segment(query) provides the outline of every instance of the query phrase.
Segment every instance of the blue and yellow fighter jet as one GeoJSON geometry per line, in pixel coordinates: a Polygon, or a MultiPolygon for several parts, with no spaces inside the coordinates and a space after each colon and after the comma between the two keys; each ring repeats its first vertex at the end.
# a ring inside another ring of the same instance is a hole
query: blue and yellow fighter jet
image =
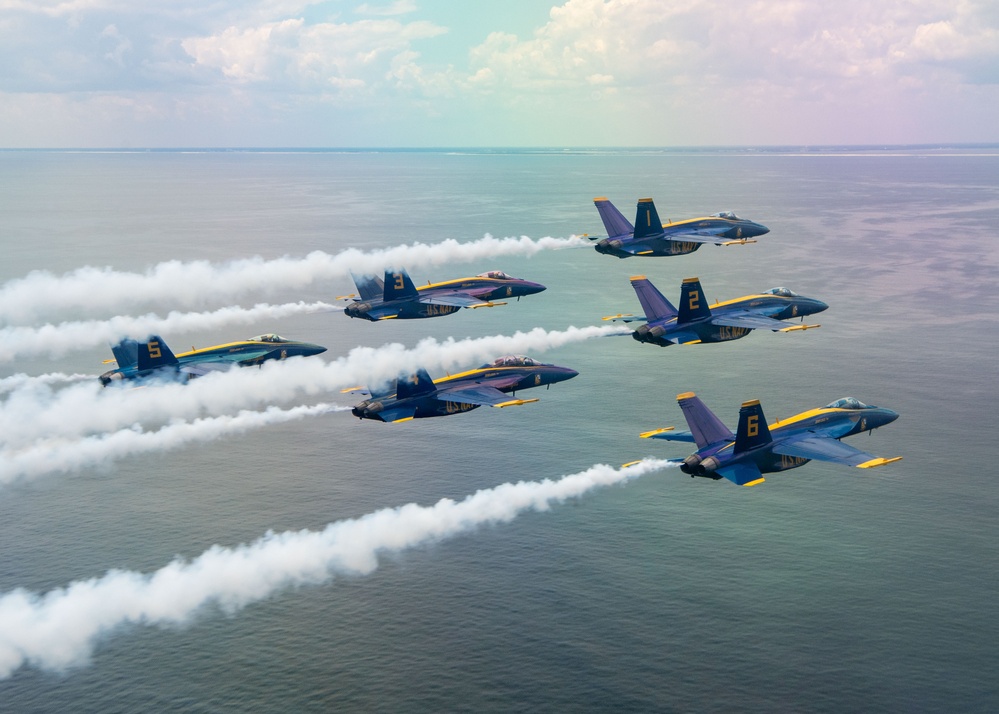
{"type": "Polygon", "coordinates": [[[476,276],[435,283],[417,288],[405,270],[385,271],[384,280],[375,276],[351,274],[359,293],[336,298],[355,300],[343,310],[350,317],[371,320],[430,318],[450,314],[464,308],[490,307],[507,304],[493,300],[531,295],[546,290],[544,285],[512,277],[501,271],[489,271],[476,276]]]}
{"type": "Polygon", "coordinates": [[[604,317],[603,320],[628,322],[644,321],[631,335],[640,342],[658,345],[713,343],[742,338],[754,329],[788,332],[817,328],[819,324],[804,324],[803,317],[825,310],[828,306],[820,300],[801,296],[785,287],[776,287],[762,293],[749,295],[709,306],[697,277],[682,280],[679,310],[644,276],[640,275],[630,279],[645,313],[645,318],[624,314],[604,317]],[[780,321],[801,317],[803,324],[787,326],[780,321]]]}
{"type": "Polygon", "coordinates": [[[228,343],[200,349],[175,355],[160,336],[151,336],[145,343],[126,338],[112,347],[118,367],[99,376],[104,387],[119,380],[140,380],[152,378],[179,381],[183,381],[215,371],[223,371],[235,366],[254,366],[268,360],[281,360],[294,356],[310,356],[325,352],[327,348],[314,344],[289,340],[274,334],[264,334],[243,341],[228,343]]]}
{"type": "Polygon", "coordinates": [[[693,392],[676,396],[691,431],[675,432],[672,427],[642,433],[640,437],[697,443],[698,451],[682,460],[676,459],[685,474],[718,480],[724,477],[741,486],[753,486],[765,481],[763,474],[784,471],[801,466],[813,459],[868,469],[899,461],[903,457],[881,458],[842,443],[839,439],[866,431],[870,432],[897,419],[899,414],[889,409],[866,405],[853,398],[842,398],[820,408],[807,411],[767,426],[759,400],[747,401],[741,406],[737,431],[734,435],[693,392]]]}
{"type": "Polygon", "coordinates": [[[638,200],[636,221],[634,227],[606,197],[597,197],[594,201],[609,236],[598,241],[594,248],[600,253],[625,258],[634,256],[653,257],[671,256],[692,253],[705,243],[720,245],[738,245],[757,242],[751,238],[770,232],[766,226],[749,220],[740,218],[730,211],[721,212],[709,216],[688,219],[662,224],[652,198],[643,198],[638,200]]]}
{"type": "Polygon", "coordinates": [[[515,395],[518,390],[552,384],[573,378],[579,373],[574,370],[550,364],[541,363],[529,357],[511,355],[502,357],[481,367],[433,381],[425,370],[419,370],[407,378],[395,380],[380,392],[373,392],[357,387],[343,390],[344,393],[368,393],[371,397],[353,407],[352,413],[359,418],[391,422],[407,421],[412,419],[443,416],[470,411],[481,406],[503,407],[520,405],[540,401],[536,399],[518,399],[515,395]]]}

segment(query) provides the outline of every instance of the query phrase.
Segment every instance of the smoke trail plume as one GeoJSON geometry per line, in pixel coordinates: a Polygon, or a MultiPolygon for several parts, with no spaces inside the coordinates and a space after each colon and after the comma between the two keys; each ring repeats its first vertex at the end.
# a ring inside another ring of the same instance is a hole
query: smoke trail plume
{"type": "Polygon", "coordinates": [[[0,452],[0,484],[6,485],[15,481],[30,479],[51,472],[68,473],[133,455],[168,450],[189,444],[212,441],[226,435],[241,433],[266,426],[347,409],[327,404],[318,404],[311,406],[304,405],[285,410],[273,406],[261,412],[244,410],[235,415],[196,419],[191,422],[176,421],[155,431],[144,431],[140,426],[74,441],[62,439],[45,439],[26,449],[0,452]]]}
{"type": "Polygon", "coordinates": [[[0,379],[0,395],[8,392],[38,385],[48,385],[70,383],[93,379],[97,379],[98,375],[94,374],[80,374],[51,373],[35,376],[31,376],[23,373],[19,373],[0,379]]]}
{"type": "Polygon", "coordinates": [[[170,312],[165,318],[152,314],[137,317],[118,316],[105,320],[80,321],[45,325],[41,327],[12,327],[0,328],[0,363],[30,354],[47,354],[53,358],[75,349],[89,348],[109,343],[115,343],[126,336],[142,340],[150,334],[166,332],[185,332],[211,329],[230,324],[249,324],[265,319],[280,319],[291,315],[335,311],[342,311],[341,307],[322,302],[306,303],[302,301],[277,305],[258,304],[251,308],[227,307],[210,312],[170,312]]]}
{"type": "Polygon", "coordinates": [[[362,273],[380,273],[387,268],[424,266],[502,256],[531,256],[541,251],[585,246],[586,240],[577,237],[532,239],[525,236],[498,239],[488,235],[476,241],[461,243],[452,239],[433,244],[416,243],[368,252],[349,249],[333,255],[317,250],[301,258],[284,257],[271,260],[256,257],[223,263],[167,261],[151,267],[144,274],[89,266],[58,276],[46,271],[36,271],[0,286],[0,324],[31,324],[48,315],[85,314],[100,315],[119,310],[121,305],[147,304],[152,301],[165,301],[182,308],[196,307],[212,300],[230,299],[248,292],[300,288],[317,280],[346,277],[350,271],[362,273]]]}
{"type": "Polygon", "coordinates": [[[595,488],[613,485],[669,467],[668,461],[648,459],[624,470],[601,465],[556,480],[510,483],[479,491],[459,502],[444,498],[432,506],[421,506],[414,503],[332,523],[322,531],[270,532],[251,544],[230,548],[214,546],[192,561],[177,559],[152,574],[117,570],[40,595],[19,588],[0,597],[0,678],[6,678],[26,663],[54,671],[85,664],[98,639],[111,635],[123,624],[166,625],[186,624],[199,609],[212,604],[231,614],[250,604],[297,585],[326,583],[339,574],[369,574],[378,568],[379,556],[450,538],[488,524],[508,523],[525,511],[548,511],[552,505],[582,496],[595,488]]]}
{"type": "Polygon", "coordinates": [[[420,367],[433,371],[472,367],[506,353],[536,353],[603,336],[631,333],[627,328],[618,326],[594,326],[553,331],[538,328],[508,336],[500,335],[464,340],[426,338],[410,350],[397,342],[376,348],[359,347],[329,363],[313,357],[264,362],[260,369],[234,369],[223,373],[211,374],[185,384],[166,384],[147,389],[131,389],[124,385],[103,390],[97,382],[78,384],[59,390],[37,384],[11,392],[6,401],[0,404],[0,443],[9,447],[30,445],[37,439],[54,437],[73,438],[88,434],[117,431],[138,422],[147,423],[178,418],[187,420],[206,415],[217,415],[262,404],[281,403],[306,397],[321,397],[355,385],[375,386],[420,367]]]}

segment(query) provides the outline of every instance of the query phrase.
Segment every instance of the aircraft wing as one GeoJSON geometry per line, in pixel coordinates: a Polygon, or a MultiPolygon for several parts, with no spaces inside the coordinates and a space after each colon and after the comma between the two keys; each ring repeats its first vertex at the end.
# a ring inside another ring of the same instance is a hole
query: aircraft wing
{"type": "Polygon", "coordinates": [[[477,384],[469,386],[440,390],[434,396],[437,400],[484,406],[501,407],[517,405],[538,401],[538,399],[523,400],[514,398],[493,386],[485,384],[477,384]]]}
{"type": "Polygon", "coordinates": [[[863,468],[870,468],[898,461],[901,457],[885,459],[857,449],[834,438],[812,435],[807,435],[802,437],[781,442],[773,447],[773,451],[779,454],[836,463],[863,468]]]}
{"type": "Polygon", "coordinates": [[[445,305],[459,307],[464,307],[481,306],[490,302],[464,292],[451,292],[449,293],[437,293],[432,295],[420,296],[419,302],[425,304],[445,305]]]}
{"type": "Polygon", "coordinates": [[[774,331],[783,331],[788,332],[814,328],[820,325],[801,325],[795,324],[789,325],[785,322],[754,312],[746,310],[723,313],[711,316],[711,323],[717,325],[741,328],[756,329],[768,329],[774,331]]]}
{"type": "Polygon", "coordinates": [[[192,377],[198,377],[203,376],[212,372],[222,372],[230,370],[235,364],[235,362],[228,362],[214,361],[212,362],[201,362],[185,365],[179,368],[180,373],[189,375],[192,377]]]}
{"type": "Polygon", "coordinates": [[[785,328],[787,324],[779,320],[746,310],[721,313],[712,316],[710,322],[716,325],[754,329],[766,329],[777,330],[785,328]]]}
{"type": "Polygon", "coordinates": [[[757,465],[750,463],[739,463],[721,467],[715,471],[737,485],[750,487],[764,482],[763,476],[757,465]]]}

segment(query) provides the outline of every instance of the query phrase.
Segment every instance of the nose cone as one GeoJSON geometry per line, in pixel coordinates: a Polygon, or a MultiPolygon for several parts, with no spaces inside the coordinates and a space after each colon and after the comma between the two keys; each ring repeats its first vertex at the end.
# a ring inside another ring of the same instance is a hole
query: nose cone
{"type": "MultiPolygon", "coordinates": [[[[770,232],[769,228],[762,224],[751,222],[751,227],[749,233],[750,236],[757,236],[766,234],[770,232]]],[[[746,232],[744,230],[744,235],[746,232]]]]}
{"type": "Polygon", "coordinates": [[[821,300],[813,299],[809,299],[807,307],[810,311],[809,314],[813,314],[818,313],[824,311],[828,309],[828,305],[821,300]]]}
{"type": "Polygon", "coordinates": [[[520,295],[529,295],[538,293],[546,290],[546,286],[539,283],[535,283],[530,281],[522,281],[519,289],[520,295]]]}
{"type": "Polygon", "coordinates": [[[302,348],[304,356],[312,356],[316,355],[321,354],[327,351],[325,347],[320,345],[309,343],[304,343],[302,348]]]}
{"type": "Polygon", "coordinates": [[[552,370],[552,382],[554,383],[568,380],[578,376],[578,372],[570,368],[555,366],[552,370]]]}
{"type": "Polygon", "coordinates": [[[883,424],[888,424],[894,421],[899,418],[899,414],[893,410],[887,409],[881,409],[884,419],[883,424]]]}

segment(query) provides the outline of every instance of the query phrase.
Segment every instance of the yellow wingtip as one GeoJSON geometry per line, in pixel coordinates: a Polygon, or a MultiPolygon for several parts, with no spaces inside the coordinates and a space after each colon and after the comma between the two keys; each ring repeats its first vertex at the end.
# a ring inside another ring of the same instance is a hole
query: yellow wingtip
{"type": "Polygon", "coordinates": [[[903,457],[897,457],[887,458],[879,457],[857,465],[857,468],[864,468],[862,469],[874,468],[896,462],[902,460],[903,457]]]}
{"type": "Polygon", "coordinates": [[[639,464],[642,463],[642,460],[634,460],[636,461],[632,461],[622,464],[621,468],[623,469],[631,467],[639,464]]]}
{"type": "Polygon", "coordinates": [[[640,438],[649,438],[657,434],[673,431],[676,427],[670,426],[668,427],[660,428],[653,430],[647,431],[640,434],[640,438]]]}
{"type": "Polygon", "coordinates": [[[765,481],[765,478],[760,478],[755,480],[747,483],[743,484],[744,487],[750,487],[755,486],[765,481]]]}
{"type": "Polygon", "coordinates": [[[510,406],[517,406],[530,403],[538,402],[540,398],[535,398],[531,399],[525,399],[527,400],[517,399],[511,400],[493,405],[494,407],[498,408],[502,408],[510,406]]]}

